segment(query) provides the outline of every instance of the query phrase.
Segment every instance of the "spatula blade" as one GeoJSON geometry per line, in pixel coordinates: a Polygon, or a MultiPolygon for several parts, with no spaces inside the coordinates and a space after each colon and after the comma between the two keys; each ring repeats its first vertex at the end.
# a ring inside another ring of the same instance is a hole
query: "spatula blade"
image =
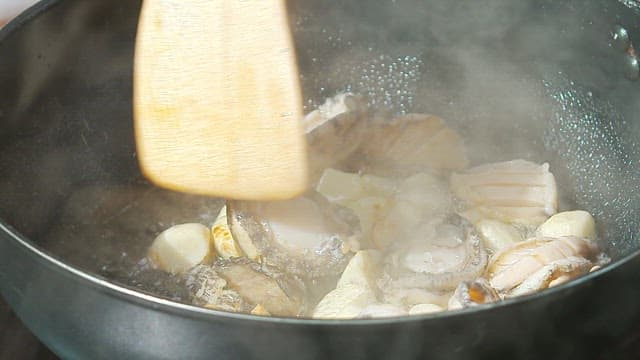
{"type": "Polygon", "coordinates": [[[288,25],[284,1],[198,0],[145,0],[141,14],[136,47],[134,81],[134,110],[137,151],[143,173],[155,184],[175,190],[237,199],[266,200],[292,198],[307,189],[308,176],[306,145],[302,127],[302,102],[293,44],[288,25]]]}

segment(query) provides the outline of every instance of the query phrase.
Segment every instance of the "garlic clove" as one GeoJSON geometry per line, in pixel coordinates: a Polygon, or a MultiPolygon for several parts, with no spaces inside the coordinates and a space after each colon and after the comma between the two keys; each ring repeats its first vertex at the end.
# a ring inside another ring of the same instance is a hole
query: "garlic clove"
{"type": "Polygon", "coordinates": [[[174,274],[180,274],[187,271],[206,260],[212,253],[211,248],[210,231],[205,225],[194,223],[187,223],[173,226],[166,230],[156,237],[148,251],[148,257],[156,267],[164,271],[174,274]]]}
{"type": "Polygon", "coordinates": [[[585,211],[579,210],[575,211],[567,211],[556,214],[551,217],[538,228],[537,232],[540,237],[556,237],[571,236],[592,239],[590,240],[595,240],[597,236],[595,221],[591,214],[585,211]]]}

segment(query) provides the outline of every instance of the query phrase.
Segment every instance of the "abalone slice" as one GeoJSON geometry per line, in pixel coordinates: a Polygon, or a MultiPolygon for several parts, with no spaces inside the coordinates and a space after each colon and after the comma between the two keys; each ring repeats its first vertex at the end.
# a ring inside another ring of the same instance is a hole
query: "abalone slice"
{"type": "Polygon", "coordinates": [[[317,109],[305,116],[303,122],[307,136],[310,170],[312,182],[315,182],[325,169],[332,167],[340,168],[339,164],[351,156],[363,141],[367,124],[368,113],[366,104],[361,97],[350,93],[342,93],[328,100],[317,109]]]}
{"type": "Polygon", "coordinates": [[[288,316],[297,316],[303,314],[305,307],[304,297],[305,288],[301,280],[291,276],[283,274],[267,267],[244,258],[238,258],[230,260],[221,260],[211,265],[198,265],[185,275],[185,282],[193,304],[213,309],[233,312],[254,313],[288,316]]]}
{"type": "Polygon", "coordinates": [[[243,300],[252,305],[246,312],[250,312],[255,306],[260,305],[271,315],[288,316],[297,316],[303,314],[305,310],[304,293],[305,289],[302,281],[290,275],[282,273],[263,264],[258,264],[247,259],[239,258],[228,260],[220,260],[213,265],[217,274],[226,281],[228,288],[236,292],[241,296],[243,300]]]}
{"type": "Polygon", "coordinates": [[[457,170],[465,168],[468,162],[464,145],[461,136],[454,130],[446,126],[445,122],[440,117],[424,114],[409,114],[396,117],[389,121],[369,121],[366,134],[366,139],[358,149],[359,158],[361,162],[360,167],[364,169],[369,173],[380,175],[398,175],[405,176],[424,171],[441,169],[448,170],[457,170]]]}
{"type": "Polygon", "coordinates": [[[499,295],[484,278],[479,278],[472,281],[465,281],[460,283],[449,301],[448,308],[450,310],[476,306],[483,304],[495,302],[501,300],[499,295]]]}
{"type": "Polygon", "coordinates": [[[418,240],[431,237],[436,225],[449,213],[452,206],[450,194],[445,183],[435,175],[428,173],[418,173],[398,183],[394,196],[385,203],[386,206],[379,211],[381,215],[373,225],[371,237],[372,242],[378,249],[384,249],[398,242],[404,242],[418,240]]]}
{"type": "Polygon", "coordinates": [[[539,225],[549,217],[557,212],[557,192],[555,179],[547,163],[540,165],[526,160],[513,160],[511,161],[481,165],[452,175],[450,180],[451,188],[455,195],[466,203],[468,208],[462,214],[474,223],[482,217],[491,218],[510,223],[535,226],[539,225]]]}
{"type": "Polygon", "coordinates": [[[440,224],[432,235],[419,242],[414,242],[391,255],[391,260],[385,268],[386,276],[382,277],[379,284],[382,289],[391,287],[396,288],[422,288],[434,291],[450,291],[455,289],[461,281],[476,279],[484,270],[487,262],[487,254],[473,227],[461,218],[455,217],[447,222],[440,224]]]}
{"type": "Polygon", "coordinates": [[[510,297],[528,294],[554,286],[568,281],[581,275],[588,273],[595,263],[581,257],[571,256],[566,258],[553,261],[547,264],[532,274],[520,284],[509,292],[508,295],[510,297]]]}
{"type": "MultiPolygon", "coordinates": [[[[562,237],[558,238],[533,238],[513,245],[506,248],[494,255],[487,269],[487,276],[492,287],[500,292],[505,293],[520,285],[538,271],[546,266],[563,259],[576,258],[591,259],[598,251],[596,245],[587,239],[574,237],[562,237]]],[[[588,271],[590,267],[581,267],[588,271]]]]}
{"type": "Polygon", "coordinates": [[[187,288],[193,304],[206,307],[213,309],[234,312],[249,312],[254,307],[249,303],[237,292],[227,287],[227,281],[218,274],[212,266],[206,265],[199,265],[192,269],[185,275],[187,288]]]}
{"type": "Polygon", "coordinates": [[[306,278],[315,278],[341,274],[352,254],[350,249],[357,249],[360,230],[358,219],[351,210],[331,203],[320,194],[314,192],[305,196],[285,201],[263,202],[229,201],[227,205],[231,230],[234,237],[239,243],[245,253],[258,252],[263,262],[286,272],[306,278]],[[247,252],[248,243],[253,250],[247,252]]]}

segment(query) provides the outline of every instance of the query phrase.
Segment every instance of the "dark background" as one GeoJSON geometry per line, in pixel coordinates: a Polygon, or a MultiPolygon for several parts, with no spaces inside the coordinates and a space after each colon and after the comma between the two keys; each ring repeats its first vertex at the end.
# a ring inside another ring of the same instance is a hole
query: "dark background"
{"type": "MultiPolygon", "coordinates": [[[[39,342],[21,322],[0,296],[0,360],[10,359],[14,360],[23,359],[59,359],[39,342]]],[[[0,6],[0,29],[14,14],[7,14],[2,12],[3,8],[0,6]]],[[[33,1],[22,1],[27,4],[33,1]]],[[[21,1],[11,0],[17,3],[21,1]]]]}
{"type": "Polygon", "coordinates": [[[10,309],[1,297],[0,299],[0,360],[19,360],[38,359],[50,360],[59,359],[54,354],[38,341],[10,309]]]}

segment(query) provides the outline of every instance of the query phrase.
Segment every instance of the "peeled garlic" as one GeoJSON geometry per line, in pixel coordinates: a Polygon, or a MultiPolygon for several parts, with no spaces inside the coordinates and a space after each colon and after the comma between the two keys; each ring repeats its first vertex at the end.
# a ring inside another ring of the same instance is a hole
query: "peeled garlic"
{"type": "Polygon", "coordinates": [[[483,241],[485,247],[489,249],[495,253],[504,248],[515,243],[523,240],[522,236],[518,230],[512,226],[503,222],[491,219],[480,219],[475,225],[475,227],[483,241]]]}
{"type": "Polygon", "coordinates": [[[163,232],[155,239],[148,252],[148,258],[160,269],[173,274],[179,274],[185,272],[206,260],[211,254],[210,230],[205,225],[194,223],[187,223],[173,226],[163,232]]]}
{"type": "Polygon", "coordinates": [[[226,206],[223,206],[218,215],[212,227],[211,232],[212,233],[214,246],[218,255],[219,256],[226,259],[234,257],[239,257],[243,256],[242,251],[233,237],[232,237],[230,229],[227,222],[227,211],[226,206]]]}
{"type": "Polygon", "coordinates": [[[539,227],[537,231],[540,237],[553,237],[572,236],[586,238],[593,240],[597,237],[595,221],[589,212],[578,210],[576,211],[567,211],[556,214],[551,217],[539,227]]]}

